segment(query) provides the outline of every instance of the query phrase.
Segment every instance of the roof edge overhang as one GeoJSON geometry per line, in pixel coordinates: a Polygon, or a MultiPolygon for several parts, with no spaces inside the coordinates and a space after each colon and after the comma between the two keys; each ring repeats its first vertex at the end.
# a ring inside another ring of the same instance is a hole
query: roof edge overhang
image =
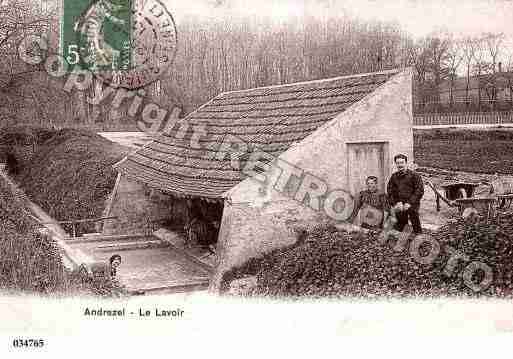
{"type": "Polygon", "coordinates": [[[192,200],[196,199],[214,203],[215,202],[219,203],[220,202],[224,202],[225,199],[221,196],[217,197],[197,196],[181,192],[171,191],[172,190],[162,188],[158,186],[155,186],[150,183],[144,181],[132,175],[121,170],[118,170],[118,172],[123,178],[123,176],[129,180],[136,182],[145,186],[151,187],[151,188],[162,192],[166,194],[181,200],[188,199],[192,200]]]}
{"type": "Polygon", "coordinates": [[[291,86],[311,84],[316,83],[320,83],[353,78],[357,78],[376,75],[382,75],[402,72],[402,69],[398,68],[395,69],[385,70],[377,72],[372,72],[355,74],[351,75],[346,75],[321,79],[296,82],[283,84],[258,87],[251,88],[240,90],[227,91],[219,93],[215,98],[221,96],[219,95],[234,93],[243,93],[246,91],[251,91],[261,89],[284,88],[291,86]]]}

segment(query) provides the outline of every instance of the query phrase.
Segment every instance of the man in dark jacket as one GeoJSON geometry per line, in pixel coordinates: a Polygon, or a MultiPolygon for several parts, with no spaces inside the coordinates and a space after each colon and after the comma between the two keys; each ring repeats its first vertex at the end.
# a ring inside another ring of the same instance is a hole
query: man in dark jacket
{"type": "Polygon", "coordinates": [[[412,225],[414,234],[418,234],[422,233],[422,229],[418,213],[420,205],[420,201],[424,193],[423,181],[419,174],[407,168],[407,155],[399,154],[394,157],[394,162],[397,168],[397,172],[393,173],[388,183],[387,190],[390,205],[397,218],[396,230],[402,231],[408,222],[408,218],[412,225]]]}

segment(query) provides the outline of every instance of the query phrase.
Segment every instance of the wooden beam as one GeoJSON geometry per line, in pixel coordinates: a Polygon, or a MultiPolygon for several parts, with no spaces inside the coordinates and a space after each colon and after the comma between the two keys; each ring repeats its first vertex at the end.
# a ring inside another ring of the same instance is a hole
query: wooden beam
{"type": "Polygon", "coordinates": [[[424,180],[431,189],[435,192],[436,196],[443,200],[448,206],[452,207],[456,206],[452,203],[447,199],[432,185],[430,181],[428,181],[424,180]]]}
{"type": "Polygon", "coordinates": [[[119,185],[121,178],[121,173],[118,172],[118,173],[114,187],[111,193],[111,196],[109,196],[106,208],[105,207],[104,217],[109,217],[112,209],[113,204],[119,185]]]}

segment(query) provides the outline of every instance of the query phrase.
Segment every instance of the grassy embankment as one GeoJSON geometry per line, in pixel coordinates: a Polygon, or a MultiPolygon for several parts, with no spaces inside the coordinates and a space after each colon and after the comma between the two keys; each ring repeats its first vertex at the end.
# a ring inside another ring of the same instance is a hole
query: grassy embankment
{"type": "MultiPolygon", "coordinates": [[[[63,129],[58,131],[50,131],[40,132],[32,130],[35,135],[32,141],[37,144],[35,153],[29,161],[20,165],[15,179],[31,200],[40,206],[52,217],[59,221],[96,218],[101,217],[105,206],[105,201],[113,189],[117,174],[111,166],[126,154],[126,149],[92,132],[84,130],[63,129]]],[[[94,232],[95,227],[94,223],[77,224],[77,233],[94,232]]],[[[64,226],[67,231],[71,232],[71,226],[64,226]]]]}
{"type": "Polygon", "coordinates": [[[445,129],[441,130],[414,130],[414,152],[415,162],[422,167],[434,167],[448,170],[485,173],[513,174],[513,130],[503,129],[477,130],[459,129],[445,129]]]}
{"type": "Polygon", "coordinates": [[[36,293],[46,294],[51,293],[69,293],[83,290],[77,277],[66,271],[60,259],[55,243],[40,234],[38,230],[41,226],[29,216],[24,204],[26,199],[21,191],[14,191],[4,179],[0,176],[0,226],[2,230],[0,234],[0,288],[5,291],[36,293]]]}
{"type": "MultiPolygon", "coordinates": [[[[110,166],[122,157],[124,149],[91,132],[72,130],[51,131],[38,129],[0,129],[0,142],[5,157],[7,153],[14,153],[14,147],[21,148],[35,146],[37,152],[30,160],[17,163],[14,177],[31,200],[39,205],[54,218],[61,220],[80,218],[100,217],[104,207],[105,200],[114,184],[116,174],[110,166]]],[[[27,199],[26,195],[19,190],[15,190],[2,178],[0,182],[0,225],[2,229],[0,236],[0,289],[7,291],[18,291],[51,294],[91,294],[112,295],[112,283],[83,283],[76,273],[71,273],[63,267],[54,243],[41,235],[38,230],[41,226],[29,216],[24,203],[27,199]]],[[[78,229],[82,231],[91,231],[90,225],[78,229]]]]}

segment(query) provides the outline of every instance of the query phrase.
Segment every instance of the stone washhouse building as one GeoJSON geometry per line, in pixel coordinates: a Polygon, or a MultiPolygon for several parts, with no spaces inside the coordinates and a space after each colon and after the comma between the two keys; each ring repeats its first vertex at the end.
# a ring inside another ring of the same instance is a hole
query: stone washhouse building
{"type": "MultiPolygon", "coordinates": [[[[367,175],[377,175],[382,191],[393,170],[393,155],[403,153],[413,160],[412,74],[410,69],[362,74],[221,93],[170,128],[157,135],[153,141],[132,153],[114,166],[120,174],[105,215],[119,216],[120,222],[105,225],[104,230],[107,234],[140,231],[148,222],[178,230],[196,216],[207,222],[215,223],[217,262],[211,285],[212,290],[218,288],[222,276],[226,271],[268,251],[294,243],[297,239],[296,227],[316,223],[326,217],[326,202],[330,192],[341,189],[353,195],[363,189],[367,175]],[[286,163],[290,175],[278,186],[283,168],[271,163],[286,163]],[[313,183],[312,178],[320,180],[323,184],[313,183]]],[[[344,202],[331,207],[336,213],[338,207],[344,208],[344,202]]]]}

